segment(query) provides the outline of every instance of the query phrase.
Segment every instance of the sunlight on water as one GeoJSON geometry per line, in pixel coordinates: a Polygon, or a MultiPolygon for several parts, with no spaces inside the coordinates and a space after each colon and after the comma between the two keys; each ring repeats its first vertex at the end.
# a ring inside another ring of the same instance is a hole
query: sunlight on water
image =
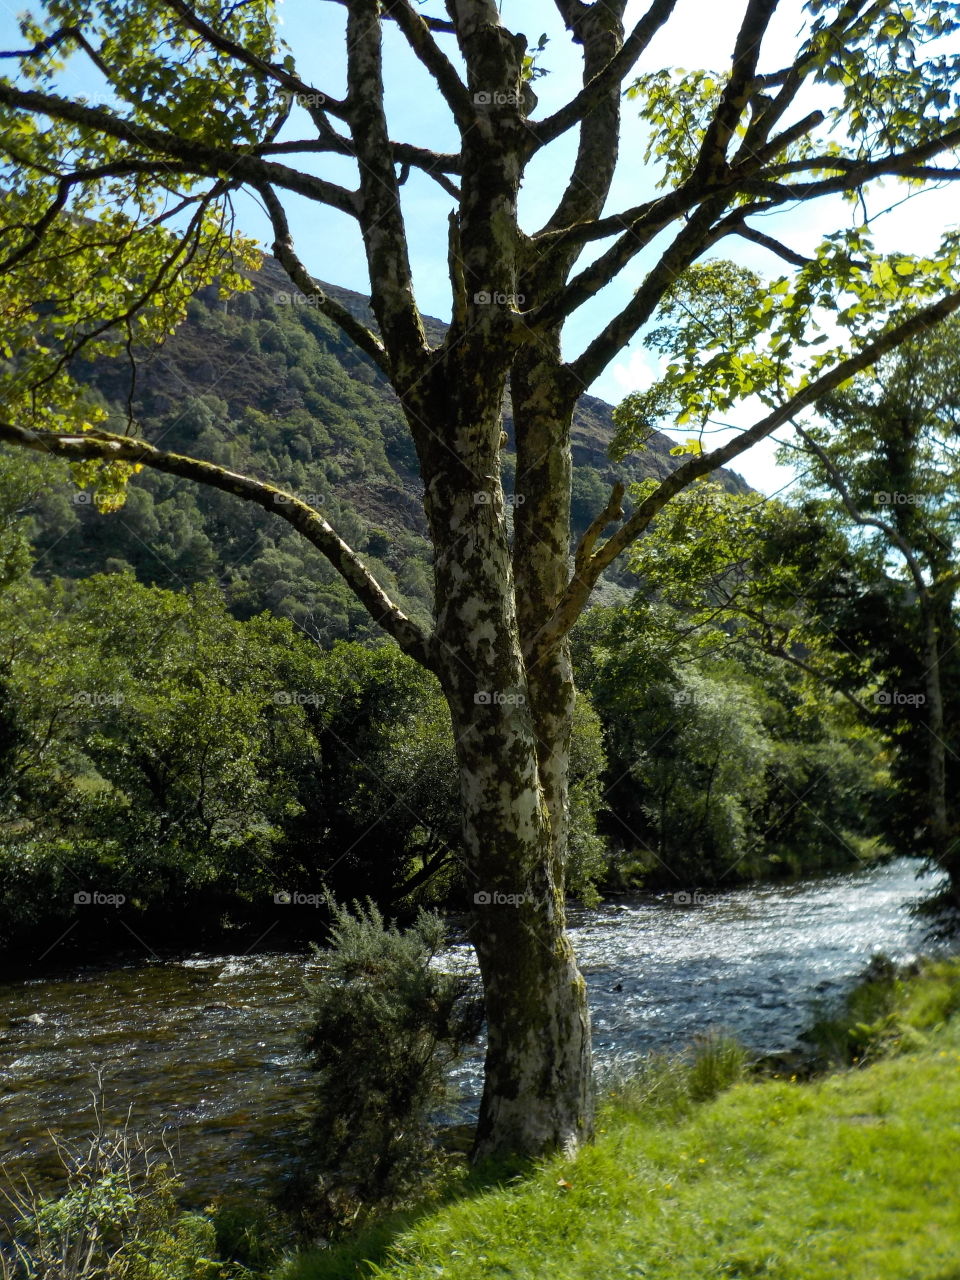
{"type": "MultiPolygon", "coordinates": [[[[77,971],[68,977],[0,985],[0,1151],[32,1157],[49,1148],[44,1133],[83,1134],[91,1127],[90,1101],[98,1066],[105,1073],[107,1119],[122,1123],[129,1109],[134,1127],[154,1131],[164,1128],[179,1148],[178,1162],[193,1193],[202,1199],[232,1181],[269,1186],[278,1171],[270,1156],[294,1133],[307,1077],[297,1057],[297,1039],[303,1020],[303,955],[214,956],[77,971]]],[[[793,1047],[815,997],[838,993],[878,950],[902,959],[923,946],[923,926],[910,915],[908,906],[935,883],[916,881],[916,864],[903,859],[868,871],[779,885],[751,886],[683,905],[669,895],[624,900],[571,914],[571,934],[590,992],[598,1064],[655,1048],[680,1047],[711,1026],[724,1026],[761,1054],[793,1047]]],[[[481,1060],[476,1056],[456,1074],[463,1115],[470,1115],[479,1091],[481,1060]]],[[[467,959],[467,948],[456,947],[456,958],[467,959]]]]}

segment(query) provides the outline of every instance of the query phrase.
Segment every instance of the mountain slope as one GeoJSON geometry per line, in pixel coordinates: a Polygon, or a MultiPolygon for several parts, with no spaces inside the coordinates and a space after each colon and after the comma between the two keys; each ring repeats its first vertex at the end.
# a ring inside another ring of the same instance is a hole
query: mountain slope
{"type": "MultiPolygon", "coordinates": [[[[253,291],[221,301],[211,289],[193,299],[187,321],[162,347],[139,354],[135,370],[118,360],[78,368],[111,409],[116,429],[123,429],[129,406],[143,435],[166,448],[208,458],[292,489],[322,509],[347,542],[362,552],[389,591],[415,616],[426,617],[430,607],[430,557],[415,452],[394,393],[369,359],[294,291],[278,263],[268,258],[253,276],[253,291]]],[[[221,582],[234,611],[243,617],[267,608],[289,616],[323,640],[373,633],[372,624],[322,558],[281,520],[228,496],[155,473],[144,473],[134,480],[126,506],[116,514],[100,515],[84,497],[60,491],[44,499],[36,515],[36,538],[42,573],[81,576],[100,571],[133,571],[141,580],[173,587],[212,578],[221,582]]],[[[575,535],[579,535],[606,500],[613,480],[635,481],[673,469],[669,438],[657,432],[644,453],[622,465],[611,464],[606,450],[614,432],[610,405],[586,395],[578,407],[573,434],[575,535]]],[[[325,284],[323,288],[365,321],[372,321],[366,299],[355,293],[325,284]]],[[[504,451],[505,484],[512,483],[514,460],[509,442],[504,451]]],[[[427,319],[428,334],[438,341],[445,330],[442,321],[427,319]]],[[[720,473],[730,490],[746,488],[739,475],[720,473]]],[[[507,404],[504,423],[510,439],[512,427],[507,404]]]]}

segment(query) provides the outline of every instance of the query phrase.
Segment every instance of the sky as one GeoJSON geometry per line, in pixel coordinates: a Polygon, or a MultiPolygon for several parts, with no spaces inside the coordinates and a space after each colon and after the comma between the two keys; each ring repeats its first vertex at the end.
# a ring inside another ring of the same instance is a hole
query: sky
{"type": "MultiPolygon", "coordinates": [[[[680,0],[673,16],[655,37],[637,70],[648,71],[667,66],[727,71],[745,0],[680,0]]],[[[387,24],[385,60],[388,114],[393,138],[444,150],[457,150],[456,130],[428,75],[409,52],[400,34],[387,24]]],[[[418,300],[423,312],[446,319],[451,311],[446,269],[446,226],[453,199],[423,175],[413,173],[403,193],[418,300]]],[[[294,53],[301,76],[327,94],[344,93],[344,10],[332,0],[279,0],[281,35],[294,53]]],[[[352,219],[291,196],[288,207],[297,250],[311,273],[322,280],[368,293],[369,285],[359,233],[352,219]]],[[[534,85],[541,101],[534,118],[550,114],[579,88],[578,50],[562,27],[552,0],[501,0],[504,22],[536,43],[542,31],[550,37],[541,63],[550,71],[534,85]]],[[[957,194],[932,190],[900,204],[873,224],[880,250],[913,252],[934,250],[944,229],[958,221],[957,194]]],[[[529,231],[544,223],[561,193],[577,141],[573,131],[533,159],[521,192],[521,224],[529,231]]],[[[596,331],[627,302],[657,254],[657,241],[622,276],[572,318],[565,333],[564,354],[574,357],[596,331]]],[[[824,234],[850,222],[855,211],[837,199],[791,209],[765,220],[764,228],[802,252],[812,250],[824,234]]],[[[606,211],[632,206],[655,193],[643,159],[643,134],[634,103],[624,103],[624,135],[619,172],[606,211]]],[[[589,391],[612,403],[655,380],[657,360],[637,338],[608,368],[589,391]]],[[[774,70],[792,61],[803,20],[800,0],[782,0],[763,45],[760,70],[774,70]]],[[[734,466],[763,493],[779,492],[791,484],[795,473],[774,463],[775,442],[767,441],[740,457],[734,466]]],[[[767,276],[781,276],[783,263],[761,248],[739,240],[726,242],[715,251],[767,276]]],[[[294,163],[354,187],[353,165],[342,157],[303,157],[294,163]]],[[[254,199],[243,197],[236,203],[240,228],[269,245],[270,236],[265,215],[254,199]]],[[[20,6],[0,0],[0,46],[13,49],[23,45],[14,20],[20,6]]],[[[67,69],[64,90],[89,93],[96,90],[96,77],[76,58],[67,69]]],[[[892,186],[873,195],[870,216],[904,199],[905,188],[892,186]]],[[[748,402],[724,420],[735,430],[750,425],[762,412],[748,402]]],[[[294,111],[283,137],[310,136],[311,124],[304,112],[294,111]]],[[[732,435],[731,429],[712,423],[709,443],[719,445],[732,435]]],[[[627,11],[627,27],[646,11],[646,0],[633,0],[627,11]]],[[[425,12],[443,15],[441,0],[429,0],[425,12]]],[[[820,102],[798,102],[797,117],[820,102]]],[[[441,37],[446,50],[455,57],[453,38],[441,37]]],[[[777,434],[789,440],[789,428],[777,434]]]]}

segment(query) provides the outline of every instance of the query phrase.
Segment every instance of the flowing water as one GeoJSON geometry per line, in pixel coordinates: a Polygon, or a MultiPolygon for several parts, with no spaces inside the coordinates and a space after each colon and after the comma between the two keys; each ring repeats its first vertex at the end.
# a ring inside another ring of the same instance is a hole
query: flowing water
{"type": "MultiPolygon", "coordinates": [[[[276,1184],[282,1168],[276,1153],[291,1149],[308,1078],[296,1049],[306,1012],[302,987],[310,962],[300,953],[202,957],[77,970],[68,976],[0,984],[0,1154],[51,1170],[49,1133],[74,1138],[92,1130],[92,1100],[102,1079],[102,1112],[109,1124],[129,1118],[133,1130],[167,1133],[192,1196],[199,1201],[235,1183],[266,1189],[276,1184]]],[[[572,937],[589,989],[598,1064],[660,1048],[679,1048],[710,1027],[725,1027],[760,1055],[794,1048],[816,998],[839,994],[878,950],[901,960],[924,946],[924,930],[909,908],[932,884],[916,881],[916,863],[904,859],[853,873],[767,885],[753,885],[683,904],[670,895],[624,899],[571,914],[572,937]]],[[[477,1105],[482,1063],[478,1056],[459,1069],[456,1082],[464,1117],[477,1105]]],[[[468,949],[453,947],[454,957],[466,962],[468,949]]]]}

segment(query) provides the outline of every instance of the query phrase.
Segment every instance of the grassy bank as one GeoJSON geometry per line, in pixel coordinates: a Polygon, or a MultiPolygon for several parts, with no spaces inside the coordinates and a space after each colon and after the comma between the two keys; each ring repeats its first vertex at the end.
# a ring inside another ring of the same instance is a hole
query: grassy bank
{"type": "MultiPolygon", "coordinates": [[[[372,1275],[382,1280],[595,1279],[699,1280],[703,1277],[775,1277],[779,1280],[960,1280],[960,963],[930,965],[907,981],[891,973],[874,973],[868,998],[858,994],[843,1015],[823,1021],[831,1054],[844,1042],[863,1064],[804,1082],[788,1078],[746,1079],[703,1103],[688,1078],[655,1069],[609,1098],[602,1111],[597,1143],[572,1160],[552,1159],[521,1180],[463,1196],[420,1217],[391,1240],[357,1242],[349,1252],[302,1252],[274,1271],[274,1280],[329,1280],[372,1275]]],[[[700,1096],[713,1090],[701,1080],[700,1096]]]]}

